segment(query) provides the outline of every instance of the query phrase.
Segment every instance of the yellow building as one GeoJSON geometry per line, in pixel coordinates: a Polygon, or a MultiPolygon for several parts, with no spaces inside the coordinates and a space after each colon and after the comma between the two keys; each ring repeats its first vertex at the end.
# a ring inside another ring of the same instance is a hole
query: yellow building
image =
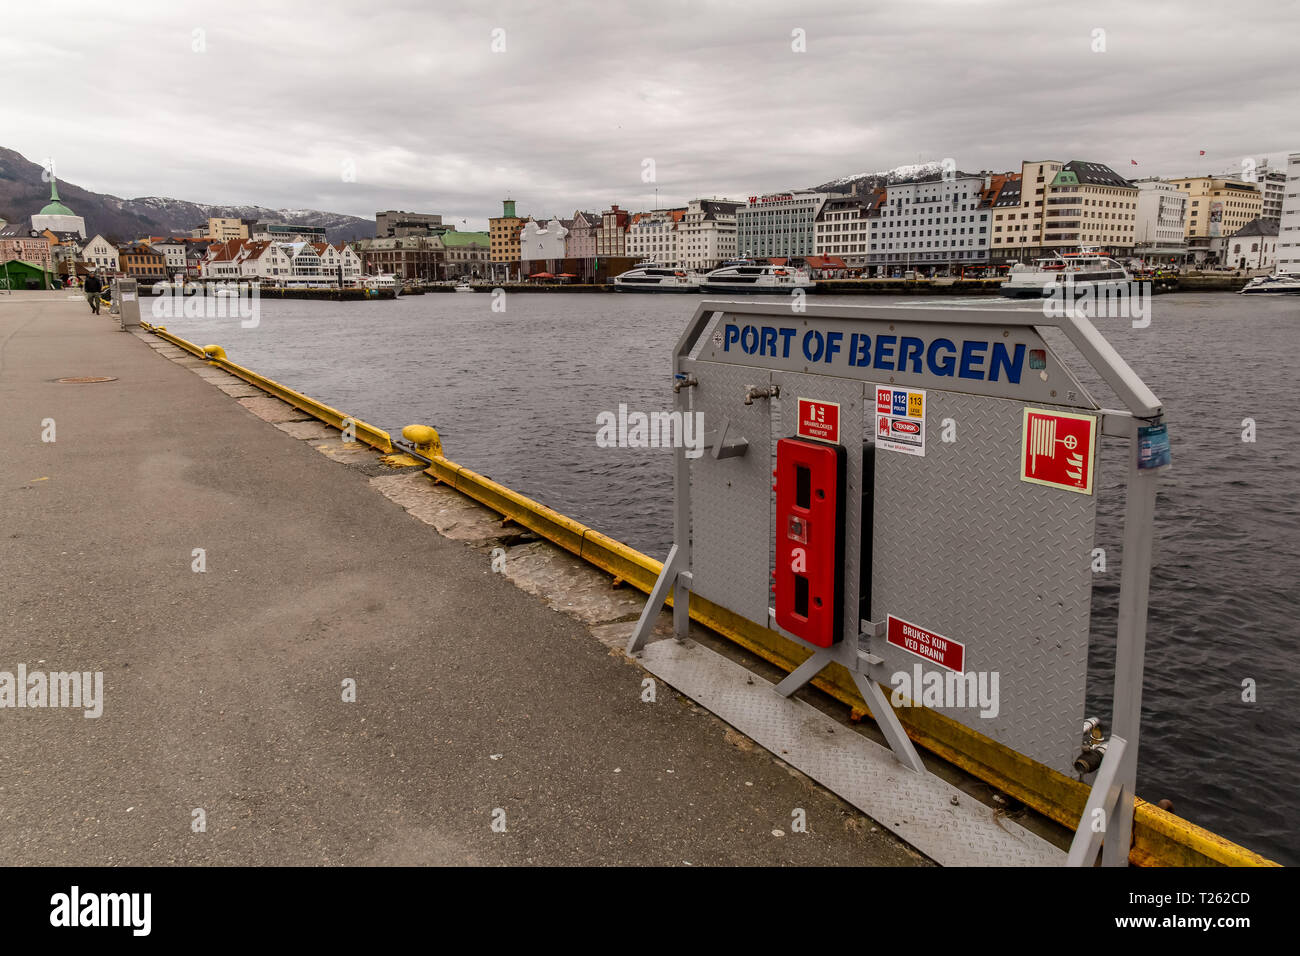
{"type": "Polygon", "coordinates": [[[514,200],[503,200],[503,216],[489,219],[490,260],[495,263],[518,263],[521,259],[520,231],[526,220],[516,215],[514,200]]]}
{"type": "Polygon", "coordinates": [[[1230,236],[1261,215],[1263,210],[1263,196],[1257,184],[1229,178],[1204,176],[1170,180],[1187,198],[1185,236],[1190,247],[1205,248],[1211,238],[1230,236]]]}
{"type": "Polygon", "coordinates": [[[1082,161],[1024,161],[1020,180],[1008,179],[993,201],[992,231],[989,247],[991,260],[1025,260],[1088,247],[1108,255],[1128,255],[1133,252],[1139,189],[1105,164],[1082,161]]]}
{"type": "Polygon", "coordinates": [[[208,222],[208,238],[213,241],[222,242],[233,239],[250,239],[248,225],[243,219],[235,218],[209,217],[208,222]]]}

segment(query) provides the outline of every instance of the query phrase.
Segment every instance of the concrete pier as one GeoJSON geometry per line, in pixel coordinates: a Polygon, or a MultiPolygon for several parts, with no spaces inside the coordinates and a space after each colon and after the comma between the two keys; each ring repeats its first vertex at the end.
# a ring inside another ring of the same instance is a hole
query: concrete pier
{"type": "Polygon", "coordinates": [[[169,346],[155,347],[89,310],[79,294],[45,292],[0,295],[0,569],[0,670],[103,672],[103,716],[87,719],[79,709],[0,708],[0,859],[11,864],[364,864],[889,865],[925,863],[923,858],[869,819],[659,682],[654,703],[643,701],[645,672],[596,636],[602,627],[625,632],[643,597],[620,591],[606,615],[562,613],[494,571],[485,534],[442,535],[399,504],[405,485],[429,480],[417,472],[393,470],[287,406],[169,346]],[[794,809],[805,809],[809,832],[792,832],[794,809]],[[99,384],[57,384],[61,377],[115,378],[99,384]]]}

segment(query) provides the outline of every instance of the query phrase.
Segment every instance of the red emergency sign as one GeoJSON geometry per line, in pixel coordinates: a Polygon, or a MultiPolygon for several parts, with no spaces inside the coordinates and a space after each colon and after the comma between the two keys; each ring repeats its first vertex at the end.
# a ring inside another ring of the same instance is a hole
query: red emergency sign
{"type": "Polygon", "coordinates": [[[887,616],[887,642],[917,656],[951,670],[962,673],[964,668],[964,645],[892,615],[887,616]]]}
{"type": "Polygon", "coordinates": [[[1094,455],[1097,417],[1092,416],[1028,408],[1024,408],[1020,478],[1028,482],[1061,488],[1085,494],[1092,494],[1094,479],[1094,455]]]}
{"type": "Polygon", "coordinates": [[[837,403],[798,398],[798,419],[797,436],[839,444],[839,431],[840,407],[837,403]]]}

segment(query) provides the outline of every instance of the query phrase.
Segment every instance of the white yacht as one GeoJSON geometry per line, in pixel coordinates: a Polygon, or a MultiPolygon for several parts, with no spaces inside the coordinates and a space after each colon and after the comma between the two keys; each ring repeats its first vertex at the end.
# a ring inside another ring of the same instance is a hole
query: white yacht
{"type": "Polygon", "coordinates": [[[618,275],[614,279],[615,290],[621,292],[699,292],[700,277],[694,273],[653,262],[642,262],[632,269],[618,275]]]}
{"type": "Polygon", "coordinates": [[[796,289],[810,291],[815,288],[815,284],[808,272],[804,269],[787,265],[779,266],[747,260],[736,260],[706,274],[701,281],[701,289],[706,292],[716,292],[754,294],[784,294],[796,289]]]}
{"type": "Polygon", "coordinates": [[[454,292],[459,293],[472,293],[474,290],[469,280],[468,276],[462,276],[454,287],[454,292]]]}
{"type": "Polygon", "coordinates": [[[1091,285],[1096,293],[1104,293],[1113,287],[1126,286],[1132,280],[1129,272],[1115,259],[1085,249],[1077,253],[1065,253],[1035,260],[1033,264],[1017,264],[1010,270],[1007,280],[999,287],[1002,295],[1017,298],[1039,298],[1051,295],[1057,286],[1071,284],[1077,289],[1091,285]]]}
{"type": "Polygon", "coordinates": [[[1279,274],[1275,273],[1271,275],[1258,276],[1250,280],[1243,288],[1239,290],[1239,294],[1300,294],[1300,274],[1279,274]]]}

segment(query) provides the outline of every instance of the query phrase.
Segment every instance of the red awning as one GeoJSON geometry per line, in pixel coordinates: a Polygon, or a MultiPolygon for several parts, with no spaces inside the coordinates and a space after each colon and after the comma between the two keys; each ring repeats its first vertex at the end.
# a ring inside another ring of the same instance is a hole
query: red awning
{"type": "Polygon", "coordinates": [[[553,274],[546,272],[538,272],[527,277],[531,279],[548,278],[556,278],[553,274]]]}

